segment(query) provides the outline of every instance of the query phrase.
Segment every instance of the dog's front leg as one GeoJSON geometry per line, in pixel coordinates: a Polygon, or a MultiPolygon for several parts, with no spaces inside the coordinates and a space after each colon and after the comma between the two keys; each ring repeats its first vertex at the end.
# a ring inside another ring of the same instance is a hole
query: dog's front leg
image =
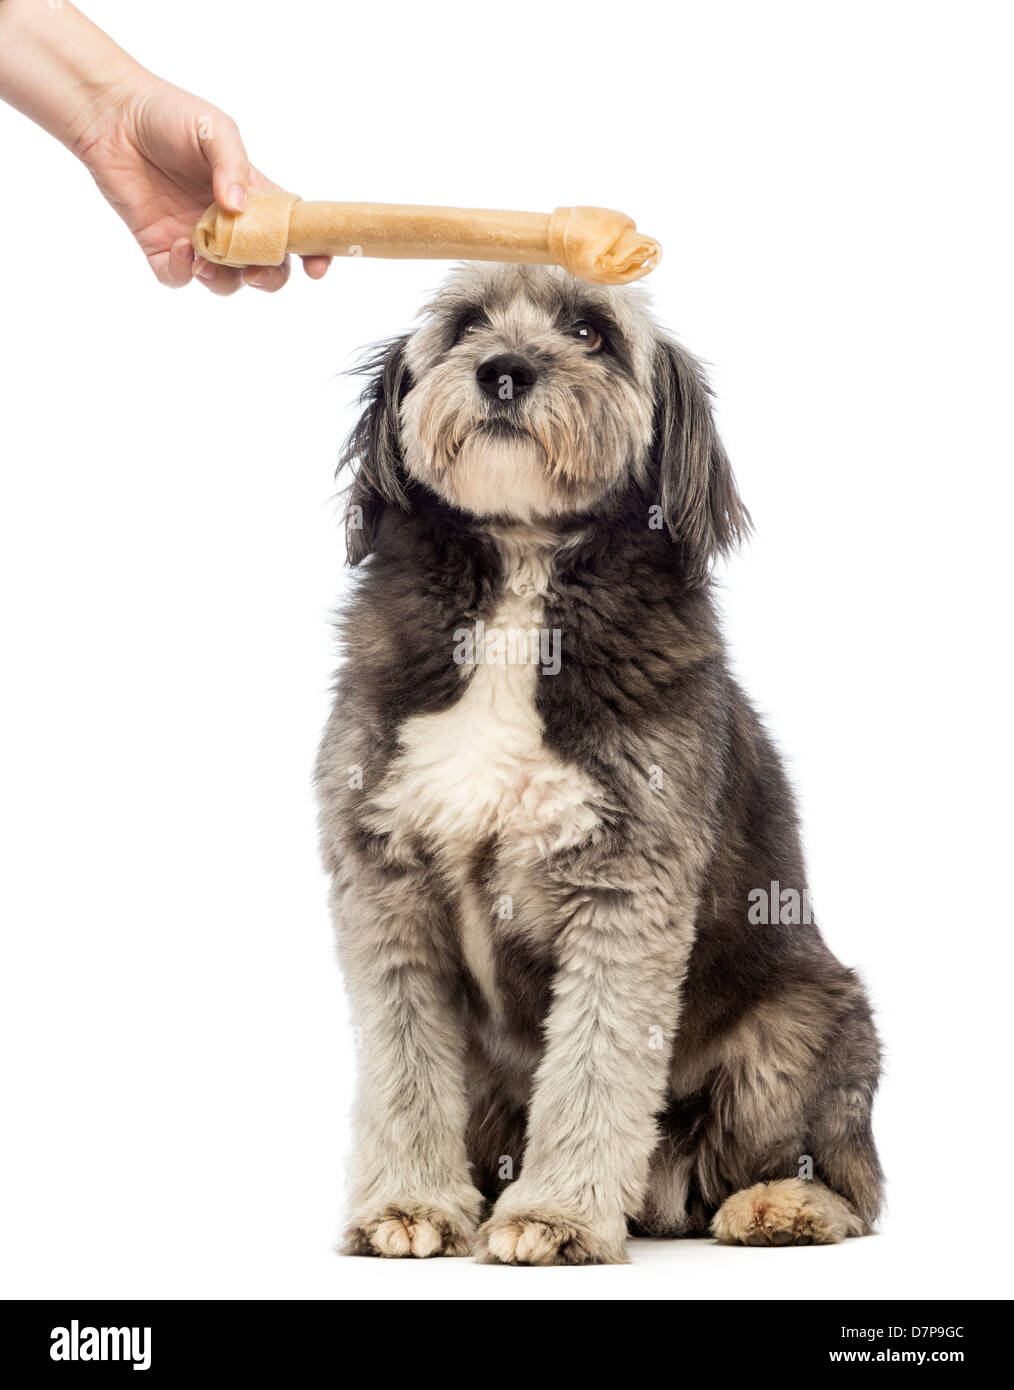
{"type": "Polygon", "coordinates": [[[466,1106],[463,1073],[463,1042],[453,961],[446,945],[447,916],[433,885],[411,871],[375,874],[360,870],[348,884],[336,884],[334,897],[340,947],[357,1031],[359,1074],[346,1253],[400,1257],[468,1254],[483,1200],[470,1179],[465,1147],[466,1106]]]}
{"type": "Polygon", "coordinates": [[[520,1176],[500,1197],[489,1220],[479,1229],[478,1250],[484,1261],[540,1265],[625,1262],[626,1218],[640,1209],[651,1156],[657,1140],[656,1114],[663,1106],[681,989],[692,941],[695,903],[670,887],[648,891],[584,893],[557,939],[557,966],[546,1032],[546,1049],[536,1075],[520,1176]]]}

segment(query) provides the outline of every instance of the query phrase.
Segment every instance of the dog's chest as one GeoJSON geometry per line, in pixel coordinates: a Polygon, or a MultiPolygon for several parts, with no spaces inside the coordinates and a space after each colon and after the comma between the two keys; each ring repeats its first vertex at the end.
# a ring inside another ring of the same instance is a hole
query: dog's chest
{"type": "Polygon", "coordinates": [[[545,629],[545,599],[550,572],[553,539],[530,528],[514,529],[499,540],[504,558],[505,577],[500,600],[487,624],[465,641],[457,634],[462,670],[462,694],[453,705],[439,713],[408,718],[399,732],[399,750],[373,803],[371,820],[396,839],[421,839],[447,861],[471,862],[476,849],[492,840],[530,849],[538,858],[578,843],[589,835],[597,823],[595,784],[578,768],[561,762],[545,745],[543,725],[535,703],[539,679],[553,679],[545,660],[554,650],[554,636],[545,629]]]}
{"type": "Polygon", "coordinates": [[[549,925],[504,914],[502,888],[477,881],[478,852],[494,847],[493,879],[499,878],[510,858],[511,890],[551,853],[582,843],[598,825],[600,794],[592,780],[578,768],[560,761],[546,745],[536,702],[538,680],[550,678],[540,660],[553,644],[542,645],[552,549],[547,539],[512,531],[502,542],[505,576],[500,602],[481,636],[473,631],[470,658],[462,661],[462,694],[452,706],[440,713],[409,718],[399,732],[399,750],[371,807],[372,826],[390,835],[393,848],[409,855],[420,840],[436,856],[456,907],[461,953],[495,1020],[503,1017],[495,953],[497,938],[520,931],[534,938],[547,930],[549,925]]]}

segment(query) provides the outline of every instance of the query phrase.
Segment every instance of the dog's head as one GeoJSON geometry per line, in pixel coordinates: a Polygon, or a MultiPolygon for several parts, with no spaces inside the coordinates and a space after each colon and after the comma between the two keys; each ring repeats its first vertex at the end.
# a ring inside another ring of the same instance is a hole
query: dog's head
{"type": "Polygon", "coordinates": [[[556,270],[538,267],[469,265],[456,270],[425,310],[417,331],[383,346],[368,363],[373,375],[364,397],[365,411],[346,444],[342,463],[353,467],[348,529],[349,557],[354,564],[370,552],[379,518],[387,506],[410,508],[413,483],[429,489],[457,509],[479,517],[531,521],[587,514],[633,486],[647,496],[683,553],[684,571],[691,583],[705,579],[712,560],[743,535],[750,525],[712,419],[708,388],[696,361],[656,328],[637,289],[593,287],[556,270]]]}

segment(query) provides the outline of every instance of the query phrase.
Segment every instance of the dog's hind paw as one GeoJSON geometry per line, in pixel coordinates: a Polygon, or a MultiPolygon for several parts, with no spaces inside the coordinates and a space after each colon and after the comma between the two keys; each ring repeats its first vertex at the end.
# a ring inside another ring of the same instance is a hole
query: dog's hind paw
{"type": "Polygon", "coordinates": [[[820,1183],[792,1178],[759,1183],[733,1194],[720,1207],[711,1224],[711,1231],[721,1243],[754,1246],[782,1246],[838,1243],[846,1237],[864,1235],[868,1229],[844,1199],[820,1183]]]}
{"type": "Polygon", "coordinates": [[[360,1213],[345,1232],[341,1252],[348,1255],[378,1256],[384,1258],[428,1258],[440,1256],[461,1257],[471,1254],[472,1232],[465,1224],[432,1205],[408,1201],[390,1203],[370,1214],[360,1213]]]}
{"type": "Polygon", "coordinates": [[[479,1230],[476,1239],[476,1254],[480,1263],[542,1266],[561,1265],[618,1264],[628,1263],[624,1245],[626,1230],[624,1221],[613,1230],[597,1229],[594,1225],[553,1210],[537,1208],[519,1213],[494,1213],[479,1230]]]}

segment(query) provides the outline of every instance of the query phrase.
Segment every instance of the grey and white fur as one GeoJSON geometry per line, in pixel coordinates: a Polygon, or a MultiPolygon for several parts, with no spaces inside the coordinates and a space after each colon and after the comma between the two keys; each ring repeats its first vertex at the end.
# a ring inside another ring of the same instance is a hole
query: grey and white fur
{"type": "Polygon", "coordinates": [[[802,895],[807,887],[793,798],[775,749],[728,669],[708,580],[714,560],[749,530],[698,363],[655,325],[638,290],[596,288],[542,267],[462,267],[453,274],[413,331],[374,354],[364,412],[347,445],[349,555],[359,574],[341,629],[345,654],[318,764],[322,838],[339,944],[360,1046],[347,1252],[391,1257],[478,1254],[483,1261],[533,1265],[625,1262],[627,1234],[715,1237],[749,1245],[825,1243],[869,1232],[881,1206],[882,1179],[870,1127],[880,1052],[863,987],[807,921],[751,921],[751,892],[775,882],[802,895]],[[544,662],[546,633],[560,659],[544,662]]]}

